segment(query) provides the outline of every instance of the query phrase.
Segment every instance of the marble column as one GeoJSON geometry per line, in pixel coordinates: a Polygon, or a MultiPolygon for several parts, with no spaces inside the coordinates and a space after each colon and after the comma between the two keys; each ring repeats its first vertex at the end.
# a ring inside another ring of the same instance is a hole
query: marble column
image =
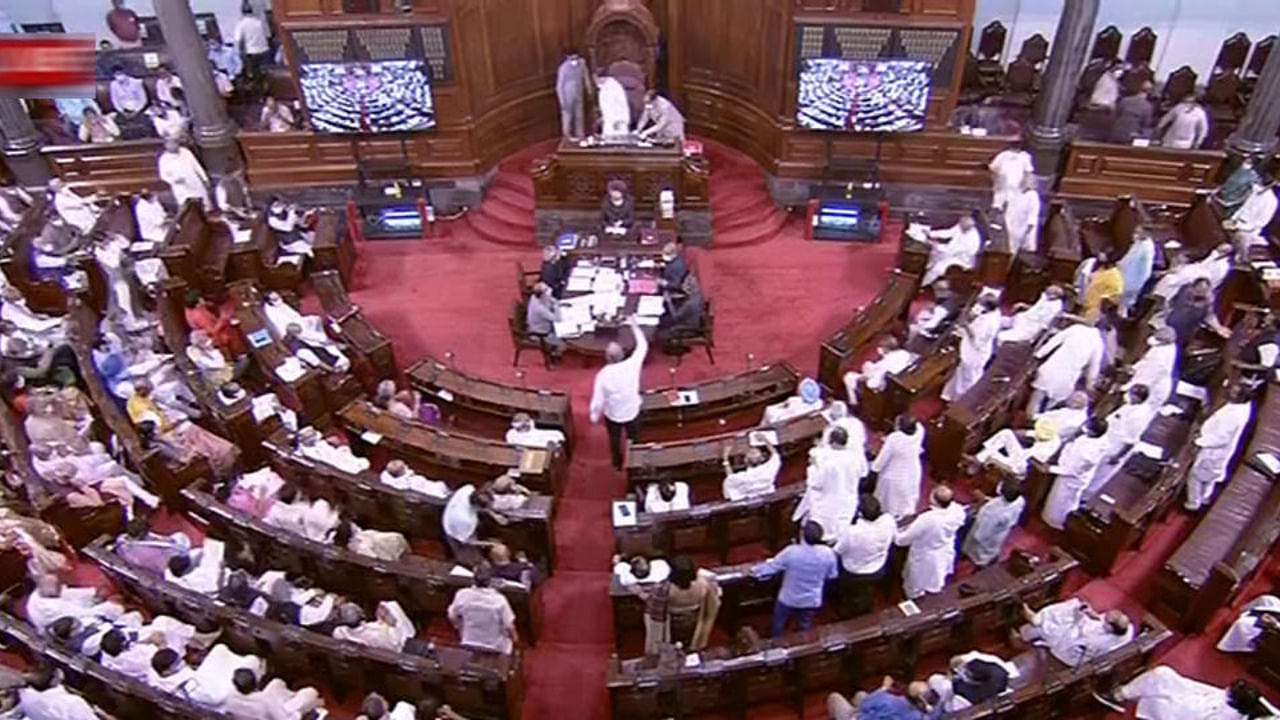
{"type": "Polygon", "coordinates": [[[1079,78],[1085,62],[1101,0],[1064,0],[1063,9],[1059,19],[1032,119],[1026,134],[1038,176],[1053,176],[1058,173],[1062,151],[1067,141],[1067,125],[1075,100],[1079,78]]]}
{"type": "Polygon", "coordinates": [[[1227,142],[1228,153],[1234,160],[1249,155],[1267,154],[1276,150],[1277,134],[1280,130],[1280,53],[1273,52],[1269,56],[1258,79],[1243,118],[1227,142]]]}
{"type": "Polygon", "coordinates": [[[51,177],[48,163],[40,153],[41,139],[22,101],[15,97],[0,97],[0,136],[3,140],[4,161],[17,183],[24,186],[44,185],[51,177]]]}
{"type": "Polygon", "coordinates": [[[206,53],[205,43],[197,28],[193,12],[187,0],[154,0],[156,15],[162,30],[173,71],[180,78],[190,113],[193,139],[200,150],[202,161],[211,175],[219,176],[242,167],[243,161],[236,137],[236,127],[228,115],[225,101],[218,92],[206,53]]]}

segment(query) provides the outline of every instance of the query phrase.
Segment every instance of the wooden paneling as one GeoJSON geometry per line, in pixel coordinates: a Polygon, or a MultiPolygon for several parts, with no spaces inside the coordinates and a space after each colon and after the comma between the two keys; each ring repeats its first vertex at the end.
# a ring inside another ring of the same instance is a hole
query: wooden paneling
{"type": "Polygon", "coordinates": [[[1196,189],[1213,185],[1223,157],[1219,152],[1181,150],[1153,147],[1146,148],[1103,143],[1075,142],[1070,148],[1066,168],[1060,183],[1059,193],[1063,196],[1108,199],[1127,194],[1133,194],[1145,201],[1190,205],[1196,189]]]}
{"type": "Polygon", "coordinates": [[[157,159],[162,146],[158,138],[91,145],[46,146],[41,149],[41,153],[49,163],[53,174],[63,179],[74,188],[99,190],[108,193],[135,192],[145,188],[160,189],[165,186],[158,176],[157,159]]]}
{"type": "MultiPolygon", "coordinates": [[[[1007,145],[1011,138],[978,137],[946,132],[927,131],[913,134],[886,135],[881,148],[881,179],[890,182],[907,182],[972,187],[986,187],[990,182],[987,165],[992,157],[1007,145]]],[[[827,142],[831,141],[831,152],[842,158],[875,158],[876,142],[874,136],[845,134],[830,135],[814,132],[791,132],[784,137],[785,147],[777,164],[778,175],[789,177],[809,177],[824,164],[827,142]]]]}

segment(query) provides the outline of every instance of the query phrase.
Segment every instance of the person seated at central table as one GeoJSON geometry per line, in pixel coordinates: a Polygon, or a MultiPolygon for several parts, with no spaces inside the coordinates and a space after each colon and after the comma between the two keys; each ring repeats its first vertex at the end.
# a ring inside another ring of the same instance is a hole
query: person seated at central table
{"type": "Polygon", "coordinates": [[[627,191],[626,184],[620,180],[612,180],[608,182],[606,195],[602,202],[602,221],[606,233],[616,233],[621,234],[630,229],[634,222],[634,199],[627,191]]]}

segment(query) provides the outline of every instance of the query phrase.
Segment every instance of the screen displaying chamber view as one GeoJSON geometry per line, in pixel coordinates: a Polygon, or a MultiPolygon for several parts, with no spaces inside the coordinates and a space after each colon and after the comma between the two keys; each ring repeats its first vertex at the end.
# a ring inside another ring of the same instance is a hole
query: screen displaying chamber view
{"type": "Polygon", "coordinates": [[[430,81],[422,62],[398,60],[363,63],[317,63],[300,65],[299,80],[314,130],[321,132],[346,133],[367,133],[413,131],[433,128],[436,124],[430,81]]]}
{"type": "Polygon", "coordinates": [[[800,68],[797,123],[805,129],[862,132],[906,132],[923,130],[933,68],[927,62],[903,60],[875,60],[867,61],[819,58],[803,60],[800,68]]]}

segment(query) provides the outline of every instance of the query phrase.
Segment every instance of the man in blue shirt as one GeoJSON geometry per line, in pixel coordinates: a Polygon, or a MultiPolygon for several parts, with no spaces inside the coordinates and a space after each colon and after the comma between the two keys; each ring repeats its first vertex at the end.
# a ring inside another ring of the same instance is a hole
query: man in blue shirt
{"type": "Polygon", "coordinates": [[[822,543],[823,529],[817,522],[807,521],[802,528],[802,543],[789,545],[772,559],[753,568],[752,573],[757,579],[769,577],[781,571],[783,575],[781,587],[775,603],[772,625],[772,636],[777,637],[784,633],[790,618],[795,615],[800,631],[809,629],[817,612],[822,606],[825,581],[837,579],[838,573],[837,557],[832,549],[822,543]]]}
{"type": "Polygon", "coordinates": [[[926,697],[929,688],[924,682],[909,682],[905,696],[891,692],[894,682],[891,677],[885,676],[880,687],[871,693],[859,692],[854,695],[852,703],[839,693],[831,693],[826,700],[829,720],[935,720],[943,715],[943,707],[941,703],[930,710],[926,697]]]}

